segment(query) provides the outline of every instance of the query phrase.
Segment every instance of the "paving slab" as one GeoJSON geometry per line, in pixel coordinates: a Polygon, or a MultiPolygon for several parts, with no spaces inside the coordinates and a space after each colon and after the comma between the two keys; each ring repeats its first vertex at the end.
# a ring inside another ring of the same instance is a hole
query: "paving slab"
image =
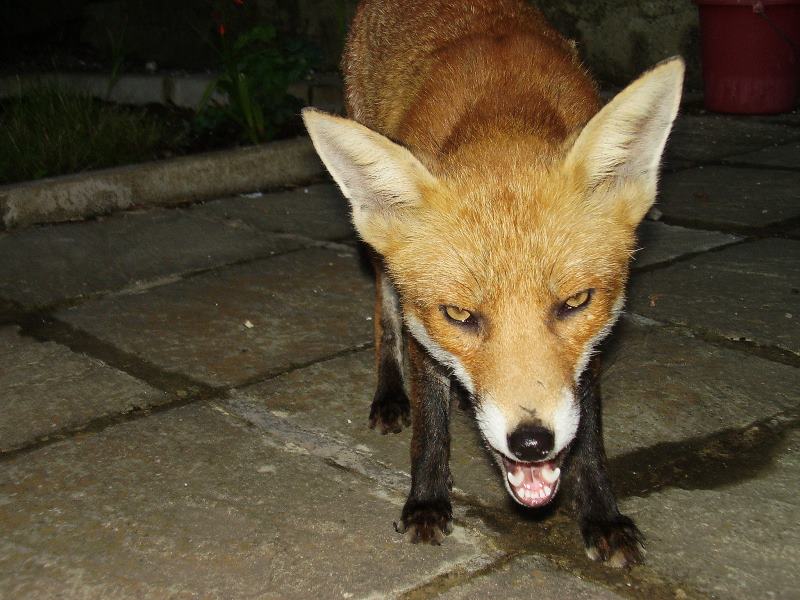
{"type": "Polygon", "coordinates": [[[297,451],[205,405],[192,405],[113,427],[101,433],[61,442],[5,462],[0,476],[0,596],[11,598],[253,598],[282,599],[387,597],[481,555],[481,537],[458,526],[446,545],[435,547],[407,544],[390,526],[396,507],[385,499],[392,494],[377,488],[375,483],[297,451]]]}
{"type": "Polygon", "coordinates": [[[778,123],[790,126],[796,129],[800,127],[800,108],[796,108],[789,112],[785,112],[780,114],[768,115],[754,115],[755,118],[765,121],[774,123],[778,123]]]}
{"type": "Polygon", "coordinates": [[[307,249],[203,274],[141,293],[102,298],[60,311],[58,317],[95,336],[166,370],[182,373],[209,384],[232,386],[317,360],[332,354],[369,342],[372,337],[373,279],[361,268],[352,248],[335,249],[307,249]]]}
{"type": "Polygon", "coordinates": [[[0,452],[16,449],[57,432],[79,428],[96,418],[161,404],[171,399],[168,395],[124,373],[109,367],[96,359],[77,354],[62,346],[51,342],[40,343],[28,338],[20,336],[16,327],[0,327],[0,410],[3,416],[0,420],[0,452]]]}
{"type": "Polygon", "coordinates": [[[319,184],[296,188],[292,190],[261,195],[229,198],[211,202],[195,207],[198,213],[226,220],[228,223],[266,233],[288,233],[297,234],[320,240],[347,240],[355,238],[355,232],[351,223],[349,205],[334,184],[319,184]]]}
{"type": "Polygon", "coordinates": [[[761,120],[712,114],[694,115],[690,114],[679,116],[672,131],[666,150],[666,161],[667,166],[677,161],[708,162],[760,149],[765,147],[797,140],[800,136],[800,131],[782,124],[765,122],[761,120]]]}
{"type": "MultiPolygon", "coordinates": [[[[231,410],[264,410],[310,431],[314,431],[333,438],[342,444],[356,449],[395,472],[403,474],[406,493],[411,482],[407,478],[410,462],[410,427],[398,434],[382,435],[368,427],[369,408],[375,389],[374,351],[370,349],[353,353],[284,374],[268,381],[243,388],[234,394],[231,410]]],[[[451,469],[456,491],[469,496],[482,504],[506,507],[511,505],[500,475],[485,451],[473,418],[454,405],[451,412],[451,469]]]]}
{"type": "Polygon", "coordinates": [[[715,226],[760,227],[800,217],[800,171],[791,171],[719,166],[705,166],[665,175],[662,179],[658,207],[666,217],[679,219],[689,222],[698,222],[715,226]]]}
{"type": "Polygon", "coordinates": [[[479,598],[501,598],[505,600],[529,600],[533,598],[540,600],[620,600],[625,597],[606,589],[573,576],[559,570],[546,560],[535,556],[524,556],[515,559],[486,575],[475,578],[463,585],[454,588],[437,597],[447,600],[471,600],[479,598]]]}
{"type": "Polygon", "coordinates": [[[300,242],[228,226],[221,220],[212,220],[192,210],[154,210],[123,213],[94,221],[41,227],[10,233],[0,239],[0,295],[13,300],[29,308],[49,305],[65,299],[74,298],[140,285],[145,286],[153,282],[177,277],[184,273],[229,263],[249,257],[281,252],[300,247],[300,242]]]}
{"type": "Polygon", "coordinates": [[[1,298],[0,299],[0,325],[3,325],[13,323],[20,313],[21,309],[11,301],[1,298]]]}
{"type": "Polygon", "coordinates": [[[686,255],[701,252],[732,243],[740,239],[738,236],[712,231],[693,229],[647,220],[641,223],[638,230],[638,239],[641,249],[636,253],[631,267],[637,269],[671,261],[686,255]]]}
{"type": "Polygon", "coordinates": [[[800,477],[800,435],[795,430],[782,441],[776,457],[757,477],[719,488],[683,489],[674,488],[646,497],[632,497],[622,502],[623,509],[636,520],[647,536],[648,566],[667,577],[688,582],[715,597],[748,600],[755,598],[795,600],[800,586],[800,529],[797,517],[800,511],[797,493],[797,482],[800,477]]]}
{"type": "Polygon", "coordinates": [[[724,163],[742,165],[757,165],[767,167],[775,167],[795,169],[800,169],[800,142],[773,146],[752,152],[729,157],[723,160],[724,163]]]}
{"type": "Polygon", "coordinates": [[[691,337],[670,332],[659,326],[642,326],[626,318],[618,326],[604,355],[602,384],[604,411],[604,429],[607,454],[612,458],[657,444],[674,443],[678,448],[683,441],[711,435],[720,430],[737,429],[780,412],[800,407],[800,369],[734,350],[715,346],[691,337]]]}
{"type": "Polygon", "coordinates": [[[634,275],[629,294],[628,310],[656,320],[679,324],[734,340],[749,340],[763,346],[775,347],[795,353],[800,353],[800,295],[797,290],[800,279],[800,245],[798,241],[783,239],[766,239],[713,252],[656,271],[634,275]]]}

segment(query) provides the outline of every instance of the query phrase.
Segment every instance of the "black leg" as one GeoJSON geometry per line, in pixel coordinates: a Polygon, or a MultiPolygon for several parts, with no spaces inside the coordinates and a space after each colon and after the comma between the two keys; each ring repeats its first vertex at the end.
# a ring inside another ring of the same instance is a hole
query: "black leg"
{"type": "Polygon", "coordinates": [[[622,567],[643,562],[643,536],[631,519],[619,512],[607,469],[602,433],[601,406],[599,387],[592,372],[588,370],[583,376],[579,385],[581,408],[581,418],[577,434],[566,465],[572,484],[575,507],[587,554],[591,559],[605,562],[611,566],[622,567]]]}
{"type": "Polygon", "coordinates": [[[369,425],[384,434],[401,432],[403,425],[410,425],[410,404],[404,388],[402,370],[403,353],[402,344],[403,337],[401,311],[396,293],[381,264],[376,261],[376,286],[375,335],[377,370],[377,387],[370,410],[369,425]]]}
{"type": "Polygon", "coordinates": [[[451,480],[449,465],[450,442],[449,429],[450,379],[440,366],[433,361],[413,339],[408,339],[412,377],[411,400],[413,414],[412,425],[413,429],[411,449],[411,490],[402,512],[402,524],[396,527],[412,542],[439,544],[451,530],[452,510],[449,495],[451,480]]]}
{"type": "Polygon", "coordinates": [[[473,406],[469,392],[458,382],[458,380],[451,376],[450,388],[451,392],[450,394],[451,398],[451,408],[455,403],[460,410],[470,413],[473,411],[473,406]]]}

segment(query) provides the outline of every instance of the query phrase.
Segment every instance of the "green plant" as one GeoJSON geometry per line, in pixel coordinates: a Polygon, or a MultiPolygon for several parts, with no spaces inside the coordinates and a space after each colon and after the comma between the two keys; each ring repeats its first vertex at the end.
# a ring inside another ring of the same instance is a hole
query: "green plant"
{"type": "Polygon", "coordinates": [[[127,23],[125,23],[122,28],[118,36],[113,34],[111,30],[107,30],[107,34],[109,39],[109,49],[111,61],[111,68],[105,96],[106,100],[110,99],[111,93],[121,77],[123,70],[125,56],[124,51],[124,40],[127,28],[127,23]]]}
{"type": "Polygon", "coordinates": [[[38,84],[22,89],[17,96],[4,100],[0,105],[0,184],[152,159],[156,157],[157,149],[164,146],[165,140],[172,141],[173,136],[166,126],[143,111],[100,102],[87,95],[63,90],[51,84],[38,84]]]}
{"type": "Polygon", "coordinates": [[[275,136],[279,129],[295,116],[300,103],[287,92],[289,85],[307,76],[313,62],[313,53],[308,45],[297,39],[292,40],[281,37],[272,25],[261,25],[250,28],[232,39],[229,30],[221,20],[218,24],[219,44],[218,52],[222,71],[221,75],[208,86],[198,110],[198,122],[201,128],[221,126],[226,120],[235,122],[246,139],[252,143],[263,142],[275,136]],[[219,94],[224,100],[215,98],[219,94]]]}

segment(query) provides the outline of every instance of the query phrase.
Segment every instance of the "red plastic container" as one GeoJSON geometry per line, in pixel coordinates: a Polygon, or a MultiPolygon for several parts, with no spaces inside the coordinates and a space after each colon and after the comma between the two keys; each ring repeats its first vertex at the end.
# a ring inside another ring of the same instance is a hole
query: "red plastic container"
{"type": "Polygon", "coordinates": [[[704,87],[704,101],[707,109],[718,112],[748,114],[766,114],[790,111],[796,106],[800,89],[800,0],[694,0],[699,7],[704,87]]]}

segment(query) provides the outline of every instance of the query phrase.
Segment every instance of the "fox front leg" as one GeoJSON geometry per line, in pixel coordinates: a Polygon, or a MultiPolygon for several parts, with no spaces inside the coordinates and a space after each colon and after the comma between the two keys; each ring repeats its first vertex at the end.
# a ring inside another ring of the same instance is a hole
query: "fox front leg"
{"type": "Polygon", "coordinates": [[[414,543],[428,543],[438,545],[452,529],[452,510],[449,494],[451,480],[449,468],[450,438],[449,434],[450,380],[448,374],[410,337],[407,346],[410,354],[412,427],[411,458],[411,490],[402,512],[401,524],[396,527],[398,531],[405,534],[407,539],[414,543]]]}
{"type": "Polygon", "coordinates": [[[373,262],[376,275],[376,296],[374,324],[377,371],[378,376],[377,387],[370,409],[369,426],[383,434],[401,432],[403,425],[408,426],[410,421],[410,404],[404,389],[403,376],[403,347],[402,314],[397,294],[379,258],[374,258],[373,262]]]}
{"type": "Polygon", "coordinates": [[[643,562],[644,552],[642,534],[630,517],[620,514],[607,470],[606,459],[602,435],[600,389],[590,368],[580,380],[579,391],[581,414],[577,435],[569,458],[568,471],[573,481],[574,502],[587,554],[593,560],[601,561],[611,566],[622,567],[643,562]]]}

